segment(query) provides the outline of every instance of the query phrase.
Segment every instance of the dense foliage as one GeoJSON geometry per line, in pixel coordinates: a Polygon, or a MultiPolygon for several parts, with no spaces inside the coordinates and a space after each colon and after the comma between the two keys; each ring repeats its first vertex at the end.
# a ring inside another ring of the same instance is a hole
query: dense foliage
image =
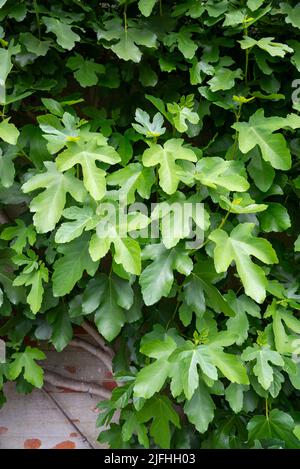
{"type": "Polygon", "coordinates": [[[0,205],[1,211],[0,252],[0,336],[6,340],[7,362],[0,365],[0,401],[4,404],[3,381],[16,380],[19,391],[27,392],[43,385],[41,341],[48,341],[60,353],[72,339],[73,328],[87,318],[115,350],[114,371],[119,386],[112,392],[112,398],[99,404],[98,425],[109,424],[115,412],[120,410],[119,424],[113,423],[98,437],[113,448],[141,447],[184,448],[300,448],[299,282],[300,110],[300,4],[295,1],[249,0],[124,0],[105,2],[94,0],[0,0],[0,205]],[[188,217],[180,217],[186,207],[192,208],[188,217]],[[155,224],[154,236],[148,229],[155,224]],[[197,239],[190,237],[191,228],[197,239]]]}

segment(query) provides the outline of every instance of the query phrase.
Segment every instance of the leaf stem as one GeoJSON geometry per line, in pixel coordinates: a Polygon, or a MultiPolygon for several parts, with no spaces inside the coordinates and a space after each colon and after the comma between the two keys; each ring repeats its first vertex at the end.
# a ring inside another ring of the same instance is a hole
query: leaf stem
{"type": "Polygon", "coordinates": [[[159,0],[159,8],[160,16],[163,16],[162,4],[162,0],[159,0]]]}
{"type": "Polygon", "coordinates": [[[126,34],[128,29],[127,20],[127,5],[125,2],[124,9],[124,14],[123,12],[124,19],[124,28],[126,34]]]}
{"type": "Polygon", "coordinates": [[[268,421],[269,417],[269,409],[268,402],[268,398],[266,398],[265,401],[265,412],[266,418],[268,421]]]}
{"type": "Polygon", "coordinates": [[[39,40],[41,39],[41,27],[39,13],[37,2],[36,0],[33,0],[33,4],[35,12],[37,24],[39,40]]]}

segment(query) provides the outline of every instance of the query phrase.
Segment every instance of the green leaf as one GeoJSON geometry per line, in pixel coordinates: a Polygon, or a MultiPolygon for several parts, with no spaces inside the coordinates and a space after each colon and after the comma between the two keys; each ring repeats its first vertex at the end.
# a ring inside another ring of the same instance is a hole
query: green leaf
{"type": "Polygon", "coordinates": [[[126,316],[134,301],[132,288],[128,282],[114,275],[108,277],[103,274],[99,274],[89,282],[83,296],[83,302],[82,306],[84,314],[88,314],[95,313],[95,322],[100,333],[109,341],[113,340],[119,333],[126,320],[126,316]]]}
{"type": "Polygon", "coordinates": [[[168,103],[167,106],[168,111],[172,116],[173,122],[176,129],[180,132],[187,132],[188,128],[187,122],[193,124],[197,124],[199,121],[199,115],[188,107],[180,105],[176,103],[168,103]]]}
{"type": "Polygon", "coordinates": [[[213,364],[221,371],[224,376],[234,383],[243,384],[249,384],[249,381],[246,370],[239,356],[223,352],[222,347],[215,346],[213,343],[207,347],[209,347],[209,353],[213,364]]]}
{"type": "Polygon", "coordinates": [[[211,397],[205,384],[201,380],[198,387],[193,396],[191,400],[187,400],[184,405],[184,411],[187,416],[189,421],[194,425],[198,432],[203,433],[207,431],[209,424],[214,418],[214,413],[215,405],[211,397]]]}
{"type": "Polygon", "coordinates": [[[252,418],[248,424],[247,427],[249,434],[249,442],[252,443],[256,440],[261,441],[267,439],[277,439],[284,442],[287,449],[300,449],[300,442],[293,433],[295,427],[295,423],[290,415],[277,409],[273,409],[268,416],[261,416],[257,415],[252,418]]]}
{"type": "Polygon", "coordinates": [[[178,172],[180,168],[176,163],[177,159],[196,162],[197,158],[194,152],[190,149],[183,147],[183,139],[170,139],[163,146],[156,144],[149,144],[150,148],[145,151],[143,155],[143,163],[145,167],[150,167],[158,165],[160,166],[158,172],[160,185],[167,194],[173,194],[177,189],[180,179],[178,172]]]}
{"type": "Polygon", "coordinates": [[[270,362],[278,366],[283,366],[284,362],[281,356],[277,351],[271,350],[267,347],[260,347],[256,344],[252,347],[248,347],[243,351],[242,358],[243,360],[248,361],[256,360],[256,363],[253,369],[254,374],[258,377],[258,380],[262,387],[267,390],[271,385],[274,379],[273,374],[273,370],[269,363],[270,362]]]}
{"type": "Polygon", "coordinates": [[[55,34],[57,42],[61,47],[65,49],[70,50],[75,46],[75,42],[77,42],[80,40],[80,36],[72,31],[72,27],[65,21],[61,21],[55,18],[44,16],[41,18],[47,28],[47,32],[52,32],[55,34]]]}
{"type": "Polygon", "coordinates": [[[300,117],[294,114],[289,114],[286,118],[274,117],[265,118],[263,109],[259,109],[251,116],[248,123],[244,122],[240,122],[231,126],[239,132],[239,147],[242,153],[247,153],[253,149],[257,144],[260,147],[262,158],[276,169],[286,170],[290,168],[291,164],[291,155],[286,143],[285,137],[278,133],[272,133],[275,131],[285,127],[289,127],[295,129],[300,127],[300,117]]]}
{"type": "Polygon", "coordinates": [[[234,87],[236,78],[237,79],[241,79],[243,74],[242,70],[239,68],[235,70],[234,71],[227,68],[223,68],[218,69],[214,75],[214,77],[209,80],[208,83],[210,86],[211,91],[214,92],[222,90],[228,90],[234,87]]]}
{"type": "Polygon", "coordinates": [[[258,151],[252,158],[247,168],[249,173],[252,178],[255,185],[263,192],[265,192],[269,190],[273,182],[275,175],[275,171],[271,165],[271,164],[263,160],[258,151]]]}
{"type": "Polygon", "coordinates": [[[273,202],[268,204],[268,207],[266,211],[260,215],[259,214],[259,219],[262,230],[266,232],[279,232],[287,230],[291,225],[291,221],[287,209],[282,205],[278,203],[273,202]]]}
{"type": "Polygon", "coordinates": [[[144,259],[153,259],[154,261],[147,266],[143,271],[140,277],[140,283],[145,304],[149,306],[157,302],[164,296],[168,296],[172,287],[174,280],[174,275],[173,270],[176,270],[185,275],[187,275],[191,272],[193,264],[187,253],[179,249],[175,248],[167,250],[161,245],[149,245],[149,247],[144,249],[143,256],[144,259]]]}
{"type": "Polygon", "coordinates": [[[72,115],[66,112],[64,112],[61,119],[58,118],[54,115],[47,114],[38,117],[39,126],[44,133],[43,137],[48,141],[47,146],[48,151],[52,154],[56,153],[60,150],[65,146],[67,142],[71,141],[75,141],[79,139],[78,120],[72,115]]]}
{"type": "Polygon", "coordinates": [[[241,192],[245,191],[250,187],[246,177],[246,172],[242,163],[237,161],[226,161],[218,157],[207,157],[200,159],[196,166],[196,172],[194,177],[204,185],[215,189],[221,187],[231,191],[236,191],[241,192]]]}
{"type": "Polygon", "coordinates": [[[191,231],[191,222],[194,222],[196,234],[200,239],[202,236],[204,231],[208,229],[209,225],[209,216],[203,205],[197,195],[189,197],[188,200],[181,192],[177,192],[165,201],[157,204],[152,212],[151,217],[153,221],[160,219],[160,227],[163,243],[167,249],[169,249],[177,245],[180,240],[186,238],[190,239],[191,231]]]}
{"type": "Polygon", "coordinates": [[[29,32],[24,32],[26,33],[21,33],[19,37],[20,42],[25,46],[28,51],[38,56],[45,56],[47,53],[50,47],[51,43],[51,41],[45,40],[47,41],[42,41],[37,38],[32,34],[29,32]]]}
{"type": "Polygon", "coordinates": [[[33,252],[30,254],[31,258],[26,257],[21,255],[20,254],[18,258],[16,255],[13,261],[19,265],[25,264],[23,271],[16,277],[13,283],[13,286],[19,286],[23,285],[27,286],[31,286],[30,292],[27,297],[27,302],[30,306],[32,313],[34,314],[38,313],[41,307],[43,298],[44,292],[43,282],[48,282],[49,275],[48,270],[45,266],[43,262],[37,262],[37,257],[33,252]]]}
{"type": "Polygon", "coordinates": [[[143,15],[147,17],[150,16],[156,2],[156,0],[139,0],[138,5],[140,11],[143,15]]]}
{"type": "Polygon", "coordinates": [[[231,408],[235,413],[239,413],[242,409],[243,407],[244,391],[247,390],[247,387],[243,385],[234,383],[230,383],[230,384],[226,389],[225,393],[225,397],[228,402],[229,403],[231,408]]]}
{"type": "Polygon", "coordinates": [[[241,45],[241,49],[248,49],[256,46],[270,54],[272,57],[276,56],[280,57],[284,57],[286,53],[294,51],[288,45],[280,43],[274,42],[273,43],[274,37],[265,37],[261,39],[257,40],[245,35],[243,40],[238,41],[241,45]]]}
{"type": "Polygon", "coordinates": [[[82,208],[75,206],[74,207],[70,207],[64,210],[62,214],[64,217],[70,220],[74,220],[74,221],[62,223],[56,233],[55,238],[56,243],[67,243],[77,238],[82,234],[84,230],[94,227],[94,223],[93,222],[95,214],[92,208],[87,206],[82,208]]]}
{"type": "Polygon", "coordinates": [[[143,339],[140,351],[149,357],[157,359],[155,361],[149,364],[139,371],[136,377],[134,388],[134,395],[137,397],[141,397],[149,400],[155,393],[160,391],[171,372],[174,365],[168,359],[177,346],[175,341],[169,334],[157,327],[152,332],[146,335],[143,339]]]}
{"type": "Polygon", "coordinates": [[[96,165],[96,160],[110,164],[115,164],[119,162],[120,158],[114,148],[106,144],[106,139],[100,134],[91,134],[85,138],[81,138],[76,142],[71,142],[67,144],[67,149],[58,155],[56,160],[57,168],[61,171],[65,171],[79,164],[81,165],[83,174],[83,181],[87,190],[96,201],[101,200],[104,196],[106,191],[105,170],[101,169],[96,165]]]}
{"type": "Polygon", "coordinates": [[[131,60],[134,62],[140,62],[142,55],[141,50],[136,46],[139,45],[151,48],[156,48],[156,34],[148,29],[139,29],[134,22],[130,21],[127,24],[127,29],[125,32],[121,18],[116,17],[105,22],[105,29],[98,29],[97,34],[98,40],[103,39],[107,41],[117,40],[118,41],[109,47],[118,57],[126,61],[131,60]]]}
{"type": "Polygon", "coordinates": [[[139,243],[128,236],[129,232],[145,228],[149,223],[148,217],[139,212],[124,213],[123,207],[115,209],[111,204],[107,208],[104,203],[98,212],[99,220],[96,229],[96,233],[92,236],[89,248],[90,255],[95,262],[104,257],[110,249],[112,243],[115,249],[114,256],[114,260],[117,264],[121,264],[127,273],[139,275],[141,271],[141,251],[139,243]]]}
{"type": "Polygon", "coordinates": [[[135,114],[135,119],[138,124],[133,123],[132,126],[137,132],[144,135],[149,138],[159,137],[165,133],[166,129],[163,125],[164,122],[163,117],[159,112],[154,115],[152,123],[151,123],[149,114],[141,109],[137,108],[135,114]]]}
{"type": "Polygon", "coordinates": [[[167,396],[156,396],[146,402],[137,415],[139,423],[145,423],[151,421],[150,430],[150,434],[153,438],[156,444],[157,444],[162,448],[169,448],[171,436],[170,429],[170,425],[171,423],[180,429],[180,423],[178,414],[175,411],[170,401],[167,396]]]}
{"type": "Polygon", "coordinates": [[[24,376],[25,380],[31,384],[36,387],[41,388],[43,384],[43,377],[44,373],[42,368],[37,364],[35,360],[44,360],[46,357],[44,353],[41,350],[27,346],[24,352],[14,353],[11,357],[13,361],[9,365],[9,373],[10,379],[15,380],[21,373],[24,368],[24,376]]]}
{"type": "Polygon", "coordinates": [[[217,272],[226,272],[234,259],[238,273],[245,289],[245,293],[259,303],[264,301],[266,294],[266,290],[267,280],[263,269],[252,261],[250,256],[252,255],[267,264],[273,264],[278,262],[276,254],[270,243],[266,239],[254,237],[251,233],[254,227],[253,223],[244,223],[235,227],[229,235],[224,231],[219,229],[215,230],[209,237],[216,245],[214,252],[214,261],[217,272]]]}
{"type": "Polygon", "coordinates": [[[79,83],[83,88],[95,85],[98,83],[98,74],[105,74],[105,69],[104,65],[96,63],[92,60],[84,59],[79,53],[74,56],[69,58],[67,62],[66,61],[66,66],[71,69],[74,73],[74,77],[79,83]]]}
{"type": "Polygon", "coordinates": [[[19,131],[14,124],[13,124],[9,122],[10,118],[8,118],[1,121],[0,126],[0,138],[6,142],[12,145],[16,145],[20,133],[19,131]]]}
{"type": "Polygon", "coordinates": [[[136,414],[132,412],[126,411],[122,413],[122,418],[124,418],[125,423],[123,424],[122,431],[122,439],[126,442],[131,440],[133,433],[137,435],[139,443],[145,448],[149,448],[149,440],[147,434],[147,429],[144,424],[139,422],[136,414]]]}
{"type": "Polygon", "coordinates": [[[82,203],[86,194],[83,183],[74,177],[73,172],[68,172],[63,174],[56,169],[55,163],[51,162],[45,162],[46,172],[34,175],[28,181],[23,184],[22,189],[25,194],[41,188],[45,188],[45,190],[33,199],[30,204],[30,211],[35,213],[33,218],[35,227],[38,233],[45,233],[54,229],[56,224],[61,218],[66,202],[66,196],[69,192],[75,200],[82,203]]]}
{"type": "Polygon", "coordinates": [[[4,154],[1,148],[0,149],[0,181],[3,186],[3,187],[7,188],[12,186],[14,181],[15,175],[15,169],[13,161],[16,156],[17,152],[16,153],[15,147],[8,147],[4,154]]]}
{"type": "Polygon", "coordinates": [[[89,235],[84,233],[82,236],[67,244],[59,246],[56,250],[64,255],[54,262],[54,270],[52,278],[53,286],[53,294],[57,297],[63,296],[69,293],[74,287],[77,281],[79,281],[83,275],[85,270],[89,275],[93,276],[97,270],[98,266],[98,262],[94,262],[90,257],[88,249],[89,235]]]}
{"type": "Polygon", "coordinates": [[[55,348],[57,352],[61,352],[68,344],[72,338],[73,334],[73,330],[71,322],[69,316],[67,312],[60,309],[58,309],[55,317],[53,322],[49,321],[52,326],[52,330],[51,341],[55,348]]]}
{"type": "Polygon", "coordinates": [[[149,199],[151,194],[151,189],[155,182],[155,176],[152,168],[145,168],[139,163],[130,163],[125,167],[108,175],[106,179],[107,185],[116,185],[120,186],[118,193],[121,200],[127,205],[135,202],[136,196],[136,192],[144,199],[149,199]]]}
{"type": "Polygon", "coordinates": [[[26,226],[22,219],[16,219],[16,226],[8,227],[3,230],[0,236],[1,239],[6,240],[14,240],[10,245],[11,247],[16,253],[21,254],[27,243],[31,246],[33,246],[36,240],[36,234],[33,225],[26,226]]]}
{"type": "MultiPolygon", "coordinates": [[[[199,366],[202,372],[212,380],[216,381],[218,378],[218,374],[217,369],[213,363],[209,353],[209,351],[205,345],[195,346],[192,342],[187,341],[185,346],[176,350],[170,357],[170,361],[177,364],[173,368],[174,378],[178,381],[178,372],[180,375],[180,379],[182,384],[182,388],[187,400],[191,399],[199,385],[199,381],[198,366],[199,366]]],[[[175,395],[173,390],[174,398],[180,393],[179,388],[175,391],[175,395]]]]}
{"type": "Polygon", "coordinates": [[[300,12],[300,5],[298,4],[297,3],[295,7],[293,7],[287,3],[280,3],[281,10],[283,14],[288,15],[285,18],[285,23],[290,24],[294,27],[300,29],[300,16],[299,18],[300,12]]]}

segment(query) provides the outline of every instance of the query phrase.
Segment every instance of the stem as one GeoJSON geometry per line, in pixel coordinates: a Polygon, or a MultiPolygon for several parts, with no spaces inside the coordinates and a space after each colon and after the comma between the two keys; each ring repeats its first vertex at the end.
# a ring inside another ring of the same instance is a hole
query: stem
{"type": "Polygon", "coordinates": [[[39,41],[41,38],[41,27],[40,23],[39,12],[37,2],[36,0],[33,0],[33,2],[36,18],[38,31],[39,41]]]}
{"type": "Polygon", "coordinates": [[[159,8],[160,16],[163,16],[162,4],[162,0],[159,0],[159,8]]]}
{"type": "Polygon", "coordinates": [[[247,86],[248,78],[248,71],[249,61],[249,57],[250,49],[246,49],[245,64],[245,83],[247,86]]]}
{"type": "Polygon", "coordinates": [[[124,7],[124,15],[123,13],[124,19],[124,28],[126,34],[127,32],[128,27],[127,22],[127,4],[125,4],[124,7]]]}
{"type": "MultiPolygon", "coordinates": [[[[233,149],[231,159],[234,160],[236,156],[237,151],[238,139],[238,132],[236,129],[234,140],[233,149]]],[[[243,104],[244,103],[240,103],[239,106],[238,112],[236,114],[236,123],[238,123],[240,119],[241,115],[241,112],[243,104]]]]}
{"type": "Polygon", "coordinates": [[[265,401],[265,412],[266,418],[268,421],[269,417],[269,409],[268,402],[268,398],[266,398],[265,401]]]}

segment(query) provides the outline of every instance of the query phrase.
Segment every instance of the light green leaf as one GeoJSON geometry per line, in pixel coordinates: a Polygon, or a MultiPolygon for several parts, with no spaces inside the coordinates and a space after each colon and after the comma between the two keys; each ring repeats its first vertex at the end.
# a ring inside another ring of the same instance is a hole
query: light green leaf
{"type": "Polygon", "coordinates": [[[138,5],[139,9],[143,15],[147,17],[150,16],[156,2],[156,0],[139,0],[138,5]]]}
{"type": "Polygon", "coordinates": [[[286,118],[274,117],[265,118],[263,109],[259,109],[251,116],[248,123],[244,122],[240,122],[231,126],[239,132],[239,146],[242,153],[247,153],[257,145],[260,147],[261,152],[263,159],[271,164],[276,169],[286,170],[290,168],[291,164],[291,155],[286,143],[285,137],[278,133],[274,134],[273,132],[285,127],[290,127],[293,129],[300,128],[300,117],[295,114],[289,114],[286,118]]]}
{"type": "Polygon", "coordinates": [[[186,132],[188,129],[187,121],[192,124],[197,124],[199,121],[199,115],[186,106],[182,106],[176,103],[168,103],[167,108],[168,112],[172,115],[173,122],[176,129],[180,132],[186,132]]]}
{"type": "Polygon", "coordinates": [[[1,232],[0,238],[6,240],[15,240],[11,243],[10,247],[19,254],[22,252],[27,243],[31,246],[35,244],[36,238],[36,234],[33,225],[26,226],[22,219],[16,219],[16,226],[7,227],[1,232]]]}
{"type": "Polygon", "coordinates": [[[33,198],[30,204],[30,211],[35,213],[33,218],[36,229],[38,233],[45,233],[54,229],[56,224],[61,218],[66,202],[66,196],[69,192],[75,200],[82,203],[86,194],[83,183],[74,177],[73,172],[68,172],[63,174],[56,169],[56,165],[52,162],[45,162],[46,172],[34,175],[22,187],[24,194],[42,188],[46,188],[43,192],[33,198]]]}
{"type": "Polygon", "coordinates": [[[210,357],[213,364],[221,371],[224,376],[234,383],[248,385],[249,381],[246,370],[241,360],[240,356],[227,353],[224,352],[221,347],[216,346],[213,344],[208,345],[210,357]]]}
{"type": "Polygon", "coordinates": [[[121,200],[127,205],[135,202],[136,197],[135,193],[137,192],[143,199],[149,199],[152,187],[155,182],[155,176],[152,168],[145,168],[139,163],[130,163],[125,167],[108,175],[106,179],[107,185],[116,185],[120,186],[118,193],[121,200]]]}
{"type": "Polygon", "coordinates": [[[134,239],[130,238],[127,234],[131,231],[138,230],[145,228],[149,223],[148,217],[138,212],[132,212],[125,214],[123,208],[118,207],[115,211],[112,206],[101,205],[98,211],[99,221],[96,227],[96,233],[92,236],[89,248],[90,255],[94,261],[98,260],[104,257],[110,249],[112,243],[115,249],[114,256],[114,260],[117,264],[121,264],[127,273],[139,275],[141,270],[141,251],[139,243],[134,239]]]}
{"type": "Polygon", "coordinates": [[[218,157],[206,157],[199,160],[196,167],[195,179],[200,181],[203,185],[214,188],[222,187],[230,191],[236,191],[241,192],[246,191],[249,187],[249,183],[248,183],[245,169],[242,163],[237,161],[226,161],[218,157]]]}
{"type": "Polygon", "coordinates": [[[253,223],[244,223],[238,225],[234,228],[229,236],[224,230],[217,229],[208,237],[217,244],[214,250],[214,261],[217,272],[226,272],[233,260],[235,261],[237,270],[245,289],[245,293],[259,303],[263,302],[265,298],[267,281],[265,274],[262,268],[253,263],[250,256],[254,256],[266,264],[273,264],[278,262],[276,254],[270,243],[266,239],[254,237],[251,233],[254,227],[253,223]]]}
{"type": "Polygon", "coordinates": [[[36,364],[36,360],[44,360],[46,357],[44,353],[41,350],[27,346],[24,352],[16,353],[12,354],[12,361],[9,366],[9,373],[10,379],[15,380],[21,373],[24,368],[24,376],[25,380],[31,384],[36,387],[41,388],[43,384],[43,377],[44,373],[42,367],[36,364]]]}
{"type": "Polygon", "coordinates": [[[222,90],[228,90],[234,87],[236,79],[241,79],[243,74],[242,70],[239,68],[235,70],[231,70],[228,68],[224,68],[222,67],[216,71],[213,77],[208,82],[209,85],[212,92],[216,92],[222,90]]]}
{"type": "Polygon", "coordinates": [[[85,229],[89,229],[89,225],[94,228],[93,220],[95,215],[93,209],[90,207],[79,207],[76,206],[65,209],[63,212],[63,216],[66,218],[75,221],[68,222],[64,222],[57,231],[55,237],[56,243],[67,243],[77,238],[82,234],[85,229]]]}
{"type": "Polygon", "coordinates": [[[19,131],[14,124],[13,124],[9,122],[10,118],[8,118],[1,121],[0,126],[0,138],[6,142],[12,145],[16,145],[20,133],[19,131]]]}
{"type": "Polygon", "coordinates": [[[71,142],[67,144],[67,149],[58,155],[56,160],[57,168],[61,171],[65,171],[79,164],[81,165],[83,173],[83,181],[86,188],[92,197],[96,200],[101,200],[104,196],[106,191],[105,170],[101,169],[96,165],[96,161],[106,162],[104,163],[115,164],[122,160],[112,146],[107,145],[106,140],[101,134],[91,134],[86,137],[82,137],[76,142],[71,142]]]}
{"type": "Polygon", "coordinates": [[[144,135],[149,138],[158,137],[165,133],[166,129],[163,125],[164,122],[162,114],[158,113],[154,115],[152,123],[151,123],[149,114],[141,109],[137,107],[135,114],[135,119],[138,124],[133,123],[132,126],[137,132],[144,135]]]}
{"type": "Polygon", "coordinates": [[[177,173],[179,169],[180,169],[176,163],[177,159],[195,162],[197,161],[196,154],[190,149],[183,147],[183,139],[170,139],[163,146],[156,144],[149,144],[150,148],[145,151],[143,155],[143,162],[144,166],[149,167],[158,165],[160,166],[158,172],[160,185],[167,194],[173,194],[177,189],[180,179],[179,175],[177,173]]]}
{"type": "Polygon", "coordinates": [[[241,45],[241,49],[248,49],[256,46],[265,51],[269,53],[272,57],[276,56],[280,57],[284,57],[286,53],[294,51],[288,45],[280,43],[274,42],[273,43],[274,37],[267,37],[257,40],[254,39],[248,36],[244,36],[243,40],[238,41],[241,45]]]}

